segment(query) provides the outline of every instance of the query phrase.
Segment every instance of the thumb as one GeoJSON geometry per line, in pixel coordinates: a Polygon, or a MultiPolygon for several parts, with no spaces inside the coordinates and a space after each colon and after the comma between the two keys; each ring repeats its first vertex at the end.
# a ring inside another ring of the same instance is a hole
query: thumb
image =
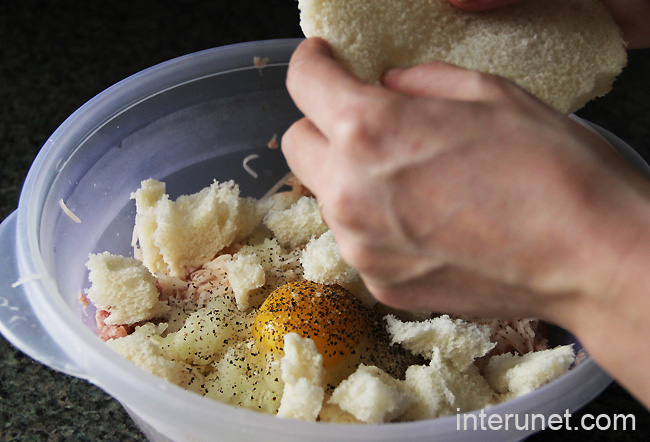
{"type": "Polygon", "coordinates": [[[522,0],[448,0],[451,4],[461,9],[468,11],[484,11],[501,7],[517,3],[522,0]]]}
{"type": "Polygon", "coordinates": [[[466,69],[442,62],[424,63],[408,69],[392,69],[386,72],[382,79],[383,86],[398,93],[412,96],[446,100],[472,101],[483,100],[503,100],[506,88],[504,84],[508,83],[496,76],[466,69]]]}

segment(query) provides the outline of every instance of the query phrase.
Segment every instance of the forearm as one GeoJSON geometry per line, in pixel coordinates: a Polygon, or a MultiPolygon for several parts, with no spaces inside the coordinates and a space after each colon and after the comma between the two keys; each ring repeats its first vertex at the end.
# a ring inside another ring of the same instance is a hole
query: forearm
{"type": "Polygon", "coordinates": [[[649,350],[650,324],[647,318],[642,318],[650,309],[650,304],[647,299],[649,285],[646,280],[646,287],[627,294],[626,301],[621,300],[620,305],[614,305],[607,303],[600,304],[596,302],[581,305],[579,315],[576,311],[575,327],[580,330],[575,333],[594,360],[628,390],[633,395],[647,407],[650,408],[650,378],[647,374],[650,370],[650,354],[649,350]]]}
{"type": "Polygon", "coordinates": [[[583,293],[554,315],[579,338],[591,356],[645,405],[650,407],[650,324],[648,318],[650,304],[650,185],[644,180],[633,174],[625,187],[626,193],[612,192],[618,202],[618,207],[614,206],[594,213],[594,224],[586,231],[584,240],[582,281],[583,293]]]}

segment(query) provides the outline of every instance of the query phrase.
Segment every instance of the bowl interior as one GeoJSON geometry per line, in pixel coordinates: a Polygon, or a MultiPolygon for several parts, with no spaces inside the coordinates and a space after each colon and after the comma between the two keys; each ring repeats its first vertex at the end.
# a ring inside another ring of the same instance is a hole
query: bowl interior
{"type": "Polygon", "coordinates": [[[147,97],[111,117],[80,141],[70,156],[57,165],[57,173],[46,196],[40,229],[41,249],[44,260],[52,268],[61,293],[70,308],[75,309],[89,327],[95,329],[93,308],[84,309],[79,302],[79,291],[87,286],[85,266],[88,253],[107,251],[132,257],[131,240],[136,206],[130,198],[131,193],[138,189],[142,180],[154,178],[165,182],[171,198],[198,191],[216,180],[220,181],[235,180],[244,195],[260,197],[289,170],[279,149],[269,149],[267,144],[275,136],[279,137],[301,115],[284,89],[286,64],[268,66],[261,70],[253,67],[249,67],[195,79],[147,97]],[[243,159],[252,154],[260,155],[248,164],[257,174],[256,179],[243,168],[243,159]],[[60,209],[60,199],[82,222],[75,222],[60,209]]]}

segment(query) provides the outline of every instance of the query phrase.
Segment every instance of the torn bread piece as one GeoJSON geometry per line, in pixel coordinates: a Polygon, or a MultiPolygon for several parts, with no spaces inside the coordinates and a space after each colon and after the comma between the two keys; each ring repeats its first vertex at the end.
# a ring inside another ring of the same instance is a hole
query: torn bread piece
{"type": "Polygon", "coordinates": [[[609,91],[615,78],[627,63],[625,44],[618,27],[605,7],[597,0],[525,0],[513,5],[479,13],[466,12],[454,7],[446,0],[299,0],[301,27],[306,37],[321,37],[329,43],[336,58],[358,78],[369,83],[377,83],[387,69],[396,67],[407,68],[426,62],[441,61],[507,78],[563,113],[570,113],[580,108],[588,101],[609,91]]]}
{"type": "Polygon", "coordinates": [[[352,424],[358,424],[362,423],[351,414],[343,410],[337,405],[333,403],[329,402],[329,398],[326,398],[321,409],[318,419],[321,422],[341,423],[352,424]]]}
{"type": "Polygon", "coordinates": [[[318,237],[310,240],[302,253],[300,260],[304,270],[304,275],[305,279],[324,284],[349,284],[354,282],[360,278],[357,271],[346,263],[340,255],[337,244],[331,231],[328,230],[318,237]]]}
{"type": "Polygon", "coordinates": [[[285,385],[281,402],[277,415],[279,417],[311,421],[315,421],[319,414],[323,403],[325,393],[323,359],[312,339],[302,338],[297,333],[289,333],[284,336],[284,356],[281,361],[282,379],[285,385]]]}
{"type": "Polygon", "coordinates": [[[404,386],[414,399],[402,417],[405,420],[413,420],[430,419],[452,414],[469,411],[482,408],[494,402],[495,394],[487,382],[480,374],[477,368],[473,365],[468,366],[465,370],[460,371],[447,361],[442,358],[440,350],[436,348],[432,353],[430,364],[418,366],[414,365],[408,368],[405,375],[404,386]]]}
{"type": "Polygon", "coordinates": [[[392,338],[392,343],[399,343],[405,348],[415,353],[431,359],[435,348],[439,349],[442,358],[449,360],[454,367],[459,370],[464,370],[477,359],[487,354],[496,345],[490,341],[490,330],[488,326],[476,324],[458,319],[452,319],[447,315],[440,316],[422,321],[410,322],[404,322],[391,315],[387,315],[385,319],[387,323],[387,328],[392,338]]]}
{"type": "Polygon", "coordinates": [[[497,355],[491,357],[486,368],[485,377],[493,389],[500,393],[506,394],[511,398],[517,397],[532,391],[566,373],[575,359],[575,355],[572,345],[564,345],[551,349],[528,353],[524,355],[509,353],[497,355]]]}
{"type": "Polygon", "coordinates": [[[333,392],[328,403],[337,405],[342,410],[350,414],[359,421],[366,423],[380,423],[389,422],[403,414],[414,400],[402,385],[402,381],[396,379],[377,367],[360,364],[356,371],[338,385],[333,392]]]}
{"type": "MultiPolygon", "coordinates": [[[[234,254],[233,258],[243,255],[252,255],[256,258],[245,258],[245,260],[250,259],[251,269],[255,274],[244,275],[245,269],[241,269],[242,273],[237,273],[233,276],[240,279],[242,286],[234,290],[239,310],[250,307],[259,307],[267,295],[281,285],[294,281],[302,277],[302,268],[299,261],[299,252],[286,249],[280,245],[276,238],[264,238],[258,243],[243,246],[238,253],[234,254]],[[252,288],[263,279],[257,266],[252,261],[259,263],[264,274],[264,283],[256,288],[252,288]],[[247,277],[251,280],[244,281],[247,277]]],[[[228,279],[232,278],[229,272],[228,279]]]]}
{"type": "Polygon", "coordinates": [[[108,311],[109,315],[104,322],[111,325],[132,324],[166,315],[170,308],[168,304],[159,300],[159,294],[156,279],[142,263],[135,259],[111,254],[107,252],[99,254],[90,254],[86,265],[89,271],[89,280],[92,286],[85,291],[89,299],[98,309],[108,311]]]}
{"type": "Polygon", "coordinates": [[[152,273],[158,272],[181,278],[187,275],[191,269],[197,268],[214,258],[219,251],[250,234],[259,223],[264,214],[261,205],[254,198],[240,198],[238,185],[231,181],[223,183],[216,182],[195,194],[181,196],[174,202],[165,193],[165,184],[152,179],[142,181],[140,189],[133,193],[132,197],[136,202],[136,222],[135,228],[143,262],[152,273]]]}
{"type": "Polygon", "coordinates": [[[228,281],[234,293],[237,305],[240,310],[246,310],[249,306],[249,296],[252,291],[263,286],[266,280],[265,276],[265,272],[258,256],[252,253],[237,253],[229,260],[225,264],[228,277],[228,281]]]}
{"type": "Polygon", "coordinates": [[[263,222],[273,233],[281,245],[285,247],[292,248],[305,244],[313,237],[318,236],[327,231],[327,227],[321,218],[318,208],[318,204],[315,198],[303,196],[294,203],[287,210],[279,210],[271,209],[264,218],[263,222]]]}

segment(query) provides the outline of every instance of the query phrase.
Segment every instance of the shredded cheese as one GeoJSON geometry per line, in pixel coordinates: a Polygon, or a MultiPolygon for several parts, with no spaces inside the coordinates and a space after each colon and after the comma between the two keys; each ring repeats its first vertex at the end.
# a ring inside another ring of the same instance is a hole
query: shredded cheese
{"type": "Polygon", "coordinates": [[[43,275],[35,274],[31,274],[20,278],[11,285],[12,288],[16,288],[26,283],[27,282],[34,280],[42,279],[44,277],[43,275]]]}
{"type": "Polygon", "coordinates": [[[248,162],[255,159],[259,158],[259,154],[252,154],[243,159],[243,167],[253,178],[257,179],[259,175],[253,169],[248,166],[248,162]]]}
{"type": "Polygon", "coordinates": [[[65,214],[76,223],[81,223],[81,219],[76,215],[67,207],[62,198],[59,201],[59,205],[65,214]]]}
{"type": "Polygon", "coordinates": [[[287,185],[290,180],[293,176],[290,172],[284,176],[275,184],[269,189],[261,199],[261,201],[265,201],[267,200],[278,192],[283,186],[287,185]]]}

